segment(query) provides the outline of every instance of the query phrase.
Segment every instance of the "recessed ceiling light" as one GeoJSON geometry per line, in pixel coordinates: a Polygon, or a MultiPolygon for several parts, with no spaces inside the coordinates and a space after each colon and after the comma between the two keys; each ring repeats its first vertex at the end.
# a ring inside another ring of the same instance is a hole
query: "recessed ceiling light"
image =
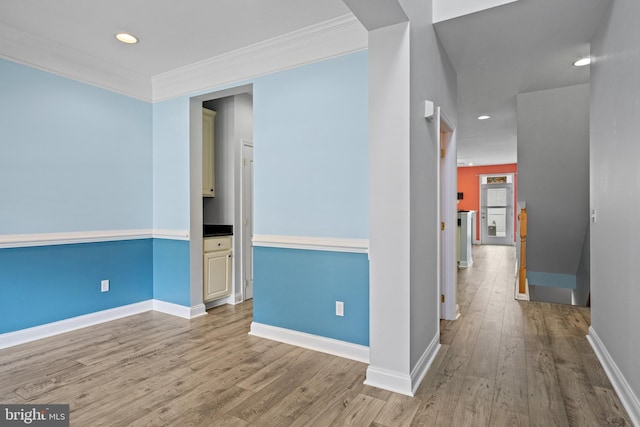
{"type": "Polygon", "coordinates": [[[589,57],[585,57],[574,62],[573,65],[579,67],[585,66],[590,64],[591,62],[591,58],[589,57]]]}
{"type": "Polygon", "coordinates": [[[481,115],[480,117],[479,115],[477,119],[480,120],[486,120],[490,118],[490,116],[488,115],[481,115]]]}
{"type": "Polygon", "coordinates": [[[133,44],[138,43],[138,38],[131,34],[127,33],[119,33],[115,35],[116,39],[123,43],[129,44],[133,44]]]}

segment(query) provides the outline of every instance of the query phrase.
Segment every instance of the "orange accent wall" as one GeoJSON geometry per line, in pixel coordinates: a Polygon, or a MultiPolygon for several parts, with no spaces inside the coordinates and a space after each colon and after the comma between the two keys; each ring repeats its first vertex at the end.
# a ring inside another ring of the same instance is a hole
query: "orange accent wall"
{"type": "MultiPolygon", "coordinates": [[[[458,187],[457,191],[464,193],[463,200],[459,200],[457,207],[460,210],[473,210],[477,212],[476,219],[476,239],[479,240],[480,236],[480,217],[479,213],[480,203],[480,175],[507,173],[514,173],[514,197],[517,202],[517,164],[505,164],[503,165],[475,166],[457,168],[458,187]]],[[[517,207],[514,202],[514,230],[517,230],[517,207]]],[[[514,242],[515,240],[515,232],[514,234],[514,242]]]]}

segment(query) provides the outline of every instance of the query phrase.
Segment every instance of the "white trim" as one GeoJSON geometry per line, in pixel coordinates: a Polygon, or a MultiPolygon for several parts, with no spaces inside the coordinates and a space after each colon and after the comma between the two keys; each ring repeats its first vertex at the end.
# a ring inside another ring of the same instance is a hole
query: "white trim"
{"type": "Polygon", "coordinates": [[[86,243],[157,238],[179,240],[189,240],[189,232],[185,230],[176,230],[140,229],[138,230],[113,230],[91,231],[51,233],[27,234],[0,235],[0,248],[26,247],[86,243]]]}
{"type": "Polygon", "coordinates": [[[206,314],[206,309],[204,304],[200,304],[192,307],[189,307],[168,302],[154,299],[152,300],[153,304],[153,310],[156,311],[187,319],[201,316],[206,314]]]}
{"type": "Polygon", "coordinates": [[[369,347],[338,340],[288,329],[252,322],[249,335],[260,337],[314,350],[365,363],[369,363],[369,347]]]}
{"type": "Polygon", "coordinates": [[[468,268],[472,266],[473,264],[473,260],[472,260],[468,262],[466,261],[459,261],[459,267],[462,268],[468,268]]]}
{"type": "Polygon", "coordinates": [[[364,384],[409,396],[414,396],[417,390],[435,359],[441,347],[439,342],[440,334],[438,333],[433,339],[409,375],[369,366],[366,372],[366,379],[364,384]]]}
{"type": "Polygon", "coordinates": [[[236,82],[365,49],[368,43],[368,33],[354,15],[351,13],[227,53],[152,76],[147,76],[107,62],[100,58],[23,31],[5,24],[0,24],[0,38],[3,42],[3,52],[0,57],[95,86],[146,101],[156,102],[236,82]]]}
{"type": "MultiPolygon", "coordinates": [[[[224,305],[229,304],[230,304],[229,299],[230,298],[221,298],[223,299],[218,299],[210,301],[204,302],[205,309],[207,310],[224,305]]],[[[234,305],[236,304],[231,304],[234,305]]]]}
{"type": "Polygon", "coordinates": [[[412,389],[412,395],[414,395],[424,378],[436,357],[441,347],[440,341],[440,335],[438,332],[434,337],[425,351],[418,361],[411,373],[412,389]]]}
{"type": "Polygon", "coordinates": [[[244,300],[242,293],[236,293],[231,295],[226,299],[226,303],[232,305],[236,305],[241,303],[245,301],[244,300]]]}
{"type": "Polygon", "coordinates": [[[369,239],[334,238],[318,237],[295,236],[273,235],[262,235],[254,234],[252,242],[253,246],[311,250],[359,253],[368,253],[369,243],[369,239]]]}
{"type": "Polygon", "coordinates": [[[509,246],[516,246],[516,237],[518,233],[518,227],[513,223],[517,217],[517,210],[518,202],[516,199],[516,190],[514,182],[514,177],[516,173],[510,172],[502,173],[480,174],[479,177],[479,208],[476,214],[478,216],[479,232],[480,239],[477,241],[480,245],[484,244],[482,240],[483,234],[483,228],[482,209],[484,200],[483,199],[483,185],[487,185],[487,178],[492,177],[500,177],[507,176],[507,183],[500,185],[510,185],[512,194],[512,210],[510,213],[515,216],[511,220],[506,222],[511,225],[512,236],[509,240],[509,246]]]}
{"type": "Polygon", "coordinates": [[[517,300],[526,301],[530,301],[528,279],[525,279],[526,287],[526,292],[524,293],[519,293],[519,280],[520,279],[516,278],[515,283],[515,299],[517,300]]]}
{"type": "Polygon", "coordinates": [[[455,1],[450,0],[446,1],[434,1],[432,8],[432,20],[433,24],[467,15],[473,14],[479,12],[510,3],[519,0],[491,0],[455,1]]]}
{"type": "Polygon", "coordinates": [[[410,375],[406,375],[375,367],[369,366],[366,372],[366,379],[363,384],[413,397],[413,392],[411,384],[412,380],[410,375]]]}
{"type": "Polygon", "coordinates": [[[634,426],[640,426],[640,402],[638,398],[602,342],[593,327],[590,326],[587,338],[603,368],[628,414],[631,421],[634,426]]]}
{"type": "Polygon", "coordinates": [[[152,310],[153,306],[152,300],[149,300],[79,316],[12,332],[0,334],[0,349],[9,347],[28,342],[57,335],[63,333],[98,324],[141,313],[152,310]]]}
{"type": "Polygon", "coordinates": [[[153,101],[156,102],[245,80],[310,63],[365,49],[368,44],[368,33],[352,13],[339,17],[220,55],[163,73],[151,77],[153,101]]]}
{"type": "Polygon", "coordinates": [[[152,237],[158,239],[181,240],[186,241],[190,240],[190,234],[188,230],[172,230],[156,229],[152,229],[152,237]]]}
{"type": "Polygon", "coordinates": [[[187,307],[159,300],[152,299],[136,303],[100,311],[45,324],[8,333],[0,334],[0,349],[54,336],[60,334],[130,316],[152,310],[187,319],[191,319],[207,314],[205,305],[201,304],[191,307],[187,307]]]}

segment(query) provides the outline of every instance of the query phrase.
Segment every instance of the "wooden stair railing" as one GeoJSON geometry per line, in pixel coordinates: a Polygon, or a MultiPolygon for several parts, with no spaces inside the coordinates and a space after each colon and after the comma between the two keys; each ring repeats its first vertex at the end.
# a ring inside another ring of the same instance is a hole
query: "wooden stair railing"
{"type": "Polygon", "coordinates": [[[527,228],[527,212],[526,208],[522,208],[518,216],[520,227],[520,254],[519,275],[519,279],[518,290],[519,294],[526,294],[527,291],[526,286],[526,250],[527,228]]]}

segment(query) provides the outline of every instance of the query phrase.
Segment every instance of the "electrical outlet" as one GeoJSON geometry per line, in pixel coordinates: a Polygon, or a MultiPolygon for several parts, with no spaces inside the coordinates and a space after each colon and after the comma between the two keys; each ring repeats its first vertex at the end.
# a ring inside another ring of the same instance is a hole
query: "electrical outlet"
{"type": "Polygon", "coordinates": [[[341,301],[336,301],[336,316],[344,316],[344,303],[341,301]]]}
{"type": "Polygon", "coordinates": [[[109,280],[102,280],[101,283],[101,292],[105,292],[109,291],[109,280]]]}

